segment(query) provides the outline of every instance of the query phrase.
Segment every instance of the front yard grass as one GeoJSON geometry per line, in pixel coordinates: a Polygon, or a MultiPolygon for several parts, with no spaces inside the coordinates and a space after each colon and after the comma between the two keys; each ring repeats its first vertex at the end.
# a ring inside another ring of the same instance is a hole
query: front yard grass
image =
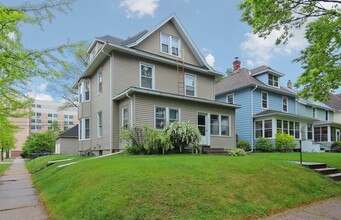
{"type": "MultiPolygon", "coordinates": [[[[287,162],[287,160],[299,160],[298,153],[261,153],[250,155],[246,157],[232,157],[197,155],[135,156],[119,155],[93,160],[86,160],[68,167],[58,168],[54,165],[34,174],[33,179],[50,214],[51,219],[200,219],[237,219],[261,217],[303,204],[328,198],[337,195],[341,195],[341,184],[303,167],[287,162]]],[[[334,166],[340,166],[341,154],[331,154],[306,154],[305,158],[320,160],[334,166]]],[[[28,162],[27,167],[44,162],[48,157],[44,157],[28,162]]]]}
{"type": "Polygon", "coordinates": [[[7,169],[10,165],[11,164],[0,164],[0,176],[2,176],[7,169]]]}

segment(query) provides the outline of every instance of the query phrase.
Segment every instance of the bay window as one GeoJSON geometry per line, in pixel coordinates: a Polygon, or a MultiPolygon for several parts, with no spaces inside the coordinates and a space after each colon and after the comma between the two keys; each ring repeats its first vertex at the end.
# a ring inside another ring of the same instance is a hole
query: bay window
{"type": "Polygon", "coordinates": [[[90,99],[90,80],[82,80],[78,87],[78,90],[79,102],[83,102],[91,100],[90,99]]]}
{"type": "Polygon", "coordinates": [[[91,127],[90,126],[90,118],[81,118],[79,122],[79,139],[82,140],[89,140],[90,138],[91,127]]]}

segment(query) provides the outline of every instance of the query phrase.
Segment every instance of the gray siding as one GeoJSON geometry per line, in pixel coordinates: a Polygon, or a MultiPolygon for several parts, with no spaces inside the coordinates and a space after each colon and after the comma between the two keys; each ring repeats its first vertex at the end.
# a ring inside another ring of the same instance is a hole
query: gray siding
{"type": "Polygon", "coordinates": [[[181,38],[180,35],[171,22],[168,22],[163,26],[159,29],[155,31],[152,35],[147,38],[142,42],[138,45],[137,44],[136,49],[142,50],[145,51],[161,56],[173,59],[177,59],[177,57],[173,56],[160,52],[160,33],[164,33],[178,38],[181,39],[181,45],[181,49],[184,49],[185,53],[184,61],[187,63],[197,66],[199,66],[199,65],[196,59],[191,52],[189,48],[181,38]]]}
{"type": "Polygon", "coordinates": [[[223,136],[210,136],[211,143],[211,147],[217,147],[232,148],[236,146],[235,119],[235,113],[234,109],[226,107],[216,106],[203,103],[200,103],[182,100],[177,99],[160,97],[156,96],[150,96],[142,94],[135,94],[135,109],[133,110],[135,113],[135,119],[134,126],[139,126],[148,125],[154,127],[154,107],[157,106],[163,107],[176,108],[180,109],[180,115],[181,121],[189,122],[189,123],[197,125],[197,118],[198,112],[208,113],[213,114],[218,114],[230,116],[231,124],[231,137],[223,136]]]}
{"type": "Polygon", "coordinates": [[[79,153],[78,140],[77,138],[58,138],[56,141],[56,146],[58,146],[58,152],[55,153],[62,154],[77,154],[79,153]]]}

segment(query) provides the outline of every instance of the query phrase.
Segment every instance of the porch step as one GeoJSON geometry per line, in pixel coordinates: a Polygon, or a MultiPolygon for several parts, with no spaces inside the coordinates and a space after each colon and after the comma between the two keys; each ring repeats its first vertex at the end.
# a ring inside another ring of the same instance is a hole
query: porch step
{"type": "MultiPolygon", "coordinates": [[[[305,162],[304,162],[303,161],[302,166],[309,168],[316,172],[317,172],[322,175],[326,175],[325,176],[330,178],[334,180],[335,181],[341,181],[341,172],[336,168],[328,168],[326,164],[324,163],[305,162]]],[[[299,162],[295,162],[296,164],[300,164],[299,162]]]]}
{"type": "Polygon", "coordinates": [[[335,173],[333,174],[325,175],[331,178],[336,181],[341,181],[341,173],[335,173]]]}
{"type": "Polygon", "coordinates": [[[303,162],[302,165],[308,168],[313,169],[318,169],[327,168],[327,165],[324,163],[317,163],[303,162]]]}
{"type": "Polygon", "coordinates": [[[203,154],[216,155],[227,155],[227,153],[224,148],[215,148],[203,147],[202,150],[203,154]]]}
{"type": "Polygon", "coordinates": [[[334,168],[318,168],[320,169],[315,169],[313,170],[323,175],[327,175],[332,174],[339,173],[338,169],[334,168]]]}

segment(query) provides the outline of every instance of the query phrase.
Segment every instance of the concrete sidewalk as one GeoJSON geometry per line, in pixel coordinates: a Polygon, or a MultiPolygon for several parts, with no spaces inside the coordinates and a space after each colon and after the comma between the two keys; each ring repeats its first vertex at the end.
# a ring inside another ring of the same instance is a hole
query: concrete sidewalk
{"type": "Polygon", "coordinates": [[[341,219],[341,196],[333,198],[327,200],[315,203],[305,206],[298,208],[296,208],[265,218],[267,220],[308,220],[306,219],[313,220],[334,220],[341,219]]]}
{"type": "Polygon", "coordinates": [[[23,159],[15,159],[12,164],[2,177],[0,177],[0,220],[44,220],[49,218],[43,207],[40,203],[35,189],[32,184],[31,177],[26,168],[23,159]]]}

